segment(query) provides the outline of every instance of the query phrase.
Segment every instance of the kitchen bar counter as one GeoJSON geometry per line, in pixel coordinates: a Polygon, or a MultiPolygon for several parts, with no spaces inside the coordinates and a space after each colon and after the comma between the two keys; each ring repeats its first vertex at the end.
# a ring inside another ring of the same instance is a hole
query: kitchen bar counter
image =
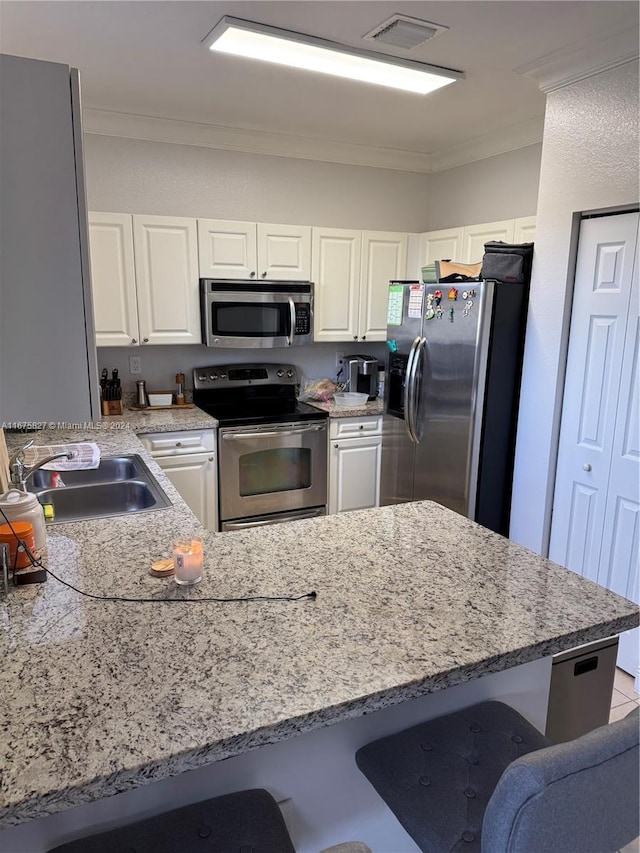
{"type": "MultiPolygon", "coordinates": [[[[219,534],[204,531],[131,430],[109,429],[93,435],[107,453],[140,452],[175,506],[156,512],[50,527],[46,562],[60,579],[94,595],[152,599],[150,603],[93,600],[54,580],[11,592],[9,601],[0,603],[1,780],[0,827],[10,827],[254,750],[523,664],[639,625],[636,605],[431,502],[359,511],[244,532],[219,534]],[[168,555],[172,537],[196,533],[205,539],[205,577],[199,586],[185,589],[147,574],[151,560],[168,555]],[[206,597],[299,596],[316,590],[317,600],[204,602],[206,597]]],[[[38,443],[78,439],[77,432],[38,435],[38,443]]]]}

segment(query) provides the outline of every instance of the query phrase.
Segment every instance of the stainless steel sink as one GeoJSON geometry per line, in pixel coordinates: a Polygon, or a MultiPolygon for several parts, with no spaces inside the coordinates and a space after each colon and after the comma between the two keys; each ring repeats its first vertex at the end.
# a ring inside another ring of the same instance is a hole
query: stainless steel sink
{"type": "Polygon", "coordinates": [[[51,523],[60,523],[150,511],[171,506],[171,502],[159,485],[140,456],[136,454],[130,456],[106,457],[102,459],[98,469],[62,472],[61,476],[65,486],[51,489],[53,472],[40,469],[32,475],[29,490],[33,492],[41,503],[53,505],[55,516],[51,523]]]}

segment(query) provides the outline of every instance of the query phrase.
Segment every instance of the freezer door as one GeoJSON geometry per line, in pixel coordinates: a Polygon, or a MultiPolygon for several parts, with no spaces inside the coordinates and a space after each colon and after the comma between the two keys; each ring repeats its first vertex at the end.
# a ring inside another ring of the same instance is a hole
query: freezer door
{"type": "Polygon", "coordinates": [[[384,506],[407,502],[413,500],[413,482],[415,463],[415,444],[408,435],[404,419],[385,414],[383,421],[382,453],[381,492],[380,504],[384,506]]]}
{"type": "Polygon", "coordinates": [[[479,447],[491,303],[492,283],[470,282],[453,288],[443,283],[426,286],[423,334],[426,342],[420,368],[422,377],[417,408],[420,441],[415,450],[414,500],[433,500],[468,517],[474,517],[479,447]],[[437,291],[443,293],[439,301],[437,291]]]}

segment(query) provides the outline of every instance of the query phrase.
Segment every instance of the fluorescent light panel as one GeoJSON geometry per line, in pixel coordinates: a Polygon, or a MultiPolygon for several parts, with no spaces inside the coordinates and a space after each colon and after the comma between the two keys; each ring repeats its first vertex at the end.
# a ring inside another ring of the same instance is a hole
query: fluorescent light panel
{"type": "Polygon", "coordinates": [[[426,94],[454,82],[465,75],[460,72],[350,48],[317,38],[225,16],[203,41],[209,50],[342,77],[422,94],[426,94]]]}

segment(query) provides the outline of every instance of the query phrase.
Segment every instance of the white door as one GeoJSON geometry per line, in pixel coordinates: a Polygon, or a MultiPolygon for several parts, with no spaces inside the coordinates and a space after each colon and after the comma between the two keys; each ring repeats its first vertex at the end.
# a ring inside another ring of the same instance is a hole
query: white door
{"type": "Polygon", "coordinates": [[[385,341],[387,332],[388,286],[390,280],[404,280],[406,273],[407,245],[407,235],[394,232],[374,232],[364,231],[362,235],[362,251],[359,320],[359,336],[362,341],[385,341]]]}
{"type": "Polygon", "coordinates": [[[190,454],[167,457],[157,458],[156,461],[201,523],[207,530],[218,530],[217,493],[217,469],[213,452],[206,454],[190,454]]]}
{"type": "Polygon", "coordinates": [[[437,260],[448,260],[462,262],[463,253],[464,229],[461,227],[457,228],[445,229],[426,233],[421,236],[423,244],[423,265],[430,264],[437,260]]]}
{"type": "Polygon", "coordinates": [[[329,514],[379,506],[382,438],[372,438],[352,439],[341,441],[332,441],[330,447],[330,467],[329,514]]]}
{"type": "Polygon", "coordinates": [[[361,232],[342,229],[313,228],[312,265],[312,280],[315,284],[314,299],[314,342],[331,341],[349,341],[358,339],[359,324],[359,299],[361,256],[361,232]]]}
{"type": "Polygon", "coordinates": [[[257,277],[257,257],[256,224],[252,222],[197,219],[198,237],[199,275],[203,278],[215,278],[248,279],[257,277]]]}
{"type": "MultiPolygon", "coordinates": [[[[549,558],[638,602],[638,566],[640,443],[638,436],[638,268],[637,263],[638,213],[584,220],[580,232],[558,459],[549,558]]],[[[638,672],[637,635],[634,642],[622,640],[619,664],[636,676],[638,672]]]]}
{"type": "Polygon", "coordinates": [[[134,239],[139,321],[142,344],[176,344],[201,343],[197,239],[196,219],[187,218],[134,215],[134,239]]]}
{"type": "Polygon", "coordinates": [[[258,279],[307,281],[311,280],[311,226],[297,226],[257,223],[258,279]]]}
{"type": "Polygon", "coordinates": [[[536,216],[530,216],[528,217],[522,217],[514,219],[514,233],[513,242],[517,244],[527,242],[535,242],[536,220],[536,216]]]}
{"type": "Polygon", "coordinates": [[[477,263],[482,261],[484,253],[484,243],[491,241],[500,241],[513,244],[514,232],[514,220],[506,220],[470,226],[464,228],[463,263],[477,263]]]}
{"type": "Polygon", "coordinates": [[[91,272],[96,340],[97,346],[124,346],[139,344],[132,218],[130,214],[88,212],[91,272]]]}

